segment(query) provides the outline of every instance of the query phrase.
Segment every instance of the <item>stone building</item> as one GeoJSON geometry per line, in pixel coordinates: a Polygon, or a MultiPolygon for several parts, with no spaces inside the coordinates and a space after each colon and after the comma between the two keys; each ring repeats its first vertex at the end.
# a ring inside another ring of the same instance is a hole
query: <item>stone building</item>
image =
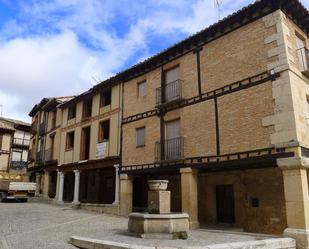
{"type": "Polygon", "coordinates": [[[144,210],[147,205],[147,179],[169,179],[172,199],[172,210],[189,213],[191,227],[226,224],[252,232],[275,234],[285,233],[299,239],[299,247],[308,248],[309,230],[309,202],[307,172],[309,165],[308,151],[309,133],[308,42],[309,19],[308,11],[297,0],[281,1],[260,0],[246,7],[232,15],[145,61],[117,75],[123,82],[122,159],[120,174],[120,211],[123,216],[135,210],[144,210]]]}
{"type": "Polygon", "coordinates": [[[97,85],[88,91],[58,106],[58,110],[62,113],[59,161],[54,169],[58,169],[58,200],[62,201],[62,188],[66,189],[66,174],[70,183],[70,201],[74,185],[80,202],[89,186],[89,178],[93,179],[93,187],[109,169],[114,182],[91,191],[98,195],[106,193],[108,186],[115,185],[115,199],[117,203],[118,185],[112,166],[120,163],[120,215],[126,215],[135,210],[145,210],[147,205],[147,179],[168,179],[172,198],[172,212],[183,211],[189,214],[191,228],[210,225],[225,225],[242,228],[249,232],[276,234],[285,234],[296,238],[300,248],[309,248],[309,198],[308,189],[309,145],[308,121],[309,113],[309,66],[308,42],[309,20],[308,10],[297,0],[259,0],[183,41],[97,85]],[[103,121],[109,119],[109,145],[101,145],[101,130],[107,129],[103,121]],[[101,107],[100,100],[108,88],[112,89],[111,105],[101,107]],[[85,174],[84,184],[77,190],[75,182],[84,166],[85,174]],[[95,150],[106,152],[110,153],[103,159],[97,159],[95,150]],[[91,165],[97,170],[90,171],[91,165]]]}
{"type": "Polygon", "coordinates": [[[75,97],[45,98],[33,108],[29,115],[32,117],[33,133],[31,146],[32,158],[29,162],[28,170],[40,187],[38,192],[45,197],[53,199],[59,203],[66,202],[94,204],[115,204],[114,209],[118,211],[118,195],[115,195],[115,188],[118,188],[118,170],[120,149],[121,95],[121,85],[95,87],[84,93],[75,97]]]}
{"type": "Polygon", "coordinates": [[[18,120],[0,117],[0,172],[10,173],[12,177],[14,174],[20,178],[27,180],[27,166],[28,154],[30,139],[30,124],[18,120]]]}

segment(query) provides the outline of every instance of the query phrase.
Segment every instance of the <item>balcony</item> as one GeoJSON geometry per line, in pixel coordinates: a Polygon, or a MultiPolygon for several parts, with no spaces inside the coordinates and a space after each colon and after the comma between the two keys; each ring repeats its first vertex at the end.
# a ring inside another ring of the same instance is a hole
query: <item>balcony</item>
{"type": "Polygon", "coordinates": [[[156,162],[163,161],[170,161],[179,160],[183,159],[184,155],[183,156],[184,141],[183,137],[179,137],[175,138],[162,141],[164,142],[163,146],[161,146],[161,142],[156,142],[156,147],[155,145],[156,153],[156,159],[155,157],[156,162]],[[163,154],[163,156],[161,152],[165,153],[163,154]]]}
{"type": "Polygon", "coordinates": [[[30,129],[30,133],[34,135],[35,134],[37,133],[38,126],[38,122],[36,121],[34,121],[31,125],[30,129]]]}
{"type": "Polygon", "coordinates": [[[304,47],[305,48],[298,49],[297,52],[298,57],[300,65],[301,65],[301,71],[305,76],[309,77],[309,51],[308,49],[304,47]]]}
{"type": "Polygon", "coordinates": [[[51,149],[47,149],[46,151],[45,149],[44,156],[44,160],[45,162],[52,161],[54,160],[53,155],[53,150],[51,149]]]}
{"type": "Polygon", "coordinates": [[[166,85],[164,91],[163,91],[161,87],[157,88],[156,91],[156,107],[158,107],[159,108],[172,103],[178,102],[183,100],[182,97],[182,80],[178,80],[171,82],[166,85]],[[164,98],[162,98],[162,94],[164,94],[164,98]]]}
{"type": "Polygon", "coordinates": [[[39,134],[40,136],[44,135],[44,134],[46,131],[46,122],[42,122],[44,123],[40,123],[39,128],[39,134]]]}
{"type": "Polygon", "coordinates": [[[27,166],[27,162],[25,161],[11,161],[11,168],[14,169],[20,170],[26,168],[27,166]]]}
{"type": "Polygon", "coordinates": [[[30,140],[28,139],[18,138],[14,138],[13,141],[13,145],[18,146],[25,147],[29,147],[30,143],[30,140]]]}
{"type": "Polygon", "coordinates": [[[52,149],[48,149],[46,150],[37,152],[36,155],[36,164],[40,164],[49,163],[55,161],[56,161],[53,156],[53,151],[52,149]]]}

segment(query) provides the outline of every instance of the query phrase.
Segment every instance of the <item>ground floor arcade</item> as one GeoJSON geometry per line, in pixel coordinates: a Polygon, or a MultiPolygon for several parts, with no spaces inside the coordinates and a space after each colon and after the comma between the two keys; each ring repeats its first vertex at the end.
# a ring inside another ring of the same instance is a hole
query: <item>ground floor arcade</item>
{"type": "Polygon", "coordinates": [[[32,173],[32,180],[37,182],[37,195],[48,199],[52,199],[58,203],[70,203],[77,204],[81,203],[96,204],[118,204],[119,180],[119,176],[118,172],[119,166],[118,161],[113,160],[111,161],[98,161],[94,163],[73,164],[68,166],[55,166],[42,168],[32,173]]]}
{"type": "Polygon", "coordinates": [[[236,169],[231,168],[223,170],[206,170],[199,167],[175,167],[170,170],[157,168],[153,170],[135,170],[126,171],[121,169],[120,180],[120,211],[122,215],[127,215],[133,211],[145,210],[147,205],[147,179],[164,179],[169,180],[169,189],[171,193],[171,206],[173,212],[185,212],[189,214],[191,228],[214,226],[224,226],[240,228],[247,232],[271,234],[286,234],[297,239],[299,244],[304,244],[299,248],[308,248],[309,242],[309,209],[308,176],[309,158],[279,158],[275,164],[250,167],[250,165],[246,165],[242,170],[240,166],[236,169]]]}

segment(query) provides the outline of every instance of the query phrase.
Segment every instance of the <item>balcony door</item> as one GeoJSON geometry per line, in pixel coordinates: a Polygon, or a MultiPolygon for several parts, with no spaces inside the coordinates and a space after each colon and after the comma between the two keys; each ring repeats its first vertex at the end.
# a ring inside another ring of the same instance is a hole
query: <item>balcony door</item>
{"type": "Polygon", "coordinates": [[[165,151],[165,156],[167,160],[180,159],[181,157],[182,145],[182,141],[180,131],[180,119],[172,121],[166,123],[166,132],[165,151]]]}
{"type": "Polygon", "coordinates": [[[296,36],[297,50],[297,51],[299,62],[303,70],[307,70],[308,68],[307,58],[306,53],[306,43],[304,39],[298,36],[296,36]]]}
{"type": "Polygon", "coordinates": [[[165,95],[165,101],[168,102],[178,99],[180,96],[180,87],[178,82],[179,80],[179,67],[176,67],[172,69],[165,72],[165,95]]]}
{"type": "Polygon", "coordinates": [[[80,159],[83,160],[87,160],[89,159],[90,149],[90,126],[82,129],[81,146],[80,159]]]}

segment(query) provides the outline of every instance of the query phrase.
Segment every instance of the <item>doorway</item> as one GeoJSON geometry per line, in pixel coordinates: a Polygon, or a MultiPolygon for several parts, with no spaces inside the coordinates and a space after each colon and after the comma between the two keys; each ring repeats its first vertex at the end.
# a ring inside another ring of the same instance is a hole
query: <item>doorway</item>
{"type": "Polygon", "coordinates": [[[231,224],[235,223],[234,196],[234,189],[233,185],[217,185],[216,188],[216,202],[217,218],[217,222],[220,223],[227,223],[231,224]]]}
{"type": "Polygon", "coordinates": [[[90,125],[89,127],[83,128],[82,131],[81,146],[80,159],[83,160],[87,160],[89,159],[90,149],[90,125]]]}

